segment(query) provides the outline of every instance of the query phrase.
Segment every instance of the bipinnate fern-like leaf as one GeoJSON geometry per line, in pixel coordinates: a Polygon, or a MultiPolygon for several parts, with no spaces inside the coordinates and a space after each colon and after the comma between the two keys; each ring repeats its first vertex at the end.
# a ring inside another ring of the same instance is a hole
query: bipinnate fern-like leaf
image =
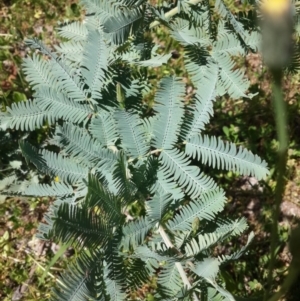
{"type": "Polygon", "coordinates": [[[131,290],[137,288],[142,284],[149,280],[149,274],[147,270],[144,262],[139,258],[127,257],[117,250],[120,242],[121,237],[120,232],[117,231],[105,250],[104,255],[105,261],[108,263],[104,271],[104,279],[106,283],[106,290],[110,296],[112,300],[124,300],[126,297],[126,291],[131,290]]]}
{"type": "MultiPolygon", "coordinates": [[[[219,39],[213,43],[212,55],[213,57],[219,55],[224,54],[228,54],[234,56],[242,55],[245,53],[245,49],[242,46],[239,40],[238,41],[234,35],[234,34],[226,32],[226,34],[223,34],[217,38],[219,39]]],[[[218,29],[218,33],[219,31],[221,29],[218,29]]]]}
{"type": "Polygon", "coordinates": [[[34,54],[30,57],[28,57],[24,59],[22,65],[24,73],[26,74],[27,80],[31,82],[32,86],[44,85],[50,87],[52,87],[55,80],[54,80],[52,75],[51,72],[51,68],[50,63],[49,61],[42,58],[38,55],[34,54]]]}
{"type": "MultiPolygon", "coordinates": [[[[17,178],[16,175],[10,175],[0,180],[0,192],[1,192],[0,196],[5,195],[9,195],[13,189],[11,187],[17,182],[17,178]],[[8,192],[9,190],[9,194],[8,192]]],[[[20,194],[20,192],[18,188],[17,191],[11,194],[13,195],[20,194]]]]}
{"type": "MultiPolygon", "coordinates": [[[[143,199],[146,194],[151,190],[151,188],[157,180],[158,160],[156,157],[148,156],[148,158],[143,158],[143,160],[138,160],[135,166],[137,168],[134,170],[132,170],[131,177],[133,183],[135,183],[139,197],[137,198],[141,198],[143,199]]],[[[144,201],[146,200],[145,198],[144,201]]]]}
{"type": "Polygon", "coordinates": [[[55,153],[45,150],[40,151],[40,153],[45,160],[47,167],[45,173],[54,176],[58,176],[63,182],[74,184],[79,183],[86,179],[88,174],[88,169],[83,166],[78,164],[72,160],[55,153]]]}
{"type": "Polygon", "coordinates": [[[92,0],[84,0],[80,2],[82,2],[88,10],[88,12],[95,13],[100,21],[101,26],[105,32],[109,35],[112,41],[116,44],[121,44],[125,42],[131,34],[134,34],[138,30],[140,25],[143,20],[143,11],[142,6],[138,5],[134,5],[129,8],[127,3],[125,1],[105,0],[98,1],[92,0]]]}
{"type": "Polygon", "coordinates": [[[149,143],[145,140],[144,129],[141,120],[137,114],[133,112],[127,112],[120,109],[115,112],[115,117],[117,125],[121,138],[123,148],[133,157],[141,157],[146,154],[150,147],[149,143]]]}
{"type": "Polygon", "coordinates": [[[197,202],[191,202],[187,205],[182,207],[181,213],[176,214],[173,219],[170,220],[167,225],[170,230],[173,231],[178,230],[182,231],[186,231],[191,228],[192,223],[196,217],[200,219],[213,220],[217,214],[223,210],[226,201],[224,193],[222,190],[217,190],[202,195],[201,199],[197,200],[197,202]]]}
{"type": "Polygon", "coordinates": [[[21,140],[19,144],[23,155],[24,156],[27,163],[28,165],[30,161],[32,163],[36,166],[36,168],[42,172],[46,172],[47,165],[46,164],[45,160],[41,154],[40,154],[36,148],[29,143],[23,140],[21,140]]]}
{"type": "MultiPolygon", "coordinates": [[[[28,40],[27,43],[31,48],[39,50],[42,53],[50,58],[51,68],[50,70],[40,70],[43,72],[45,71],[46,76],[51,79],[50,86],[51,87],[60,91],[67,94],[69,98],[71,98],[76,101],[84,101],[87,99],[87,95],[79,76],[74,69],[65,62],[63,57],[60,57],[45,46],[43,43],[36,39],[28,40]]],[[[38,75],[33,72],[29,65],[25,70],[27,74],[28,78],[33,78],[35,82],[40,82],[38,75]]],[[[44,66],[48,66],[45,63],[44,66]]],[[[30,63],[30,61],[27,62],[30,63]]]]}
{"type": "Polygon", "coordinates": [[[104,253],[104,257],[108,263],[107,266],[108,275],[107,276],[111,279],[119,282],[120,284],[123,279],[121,278],[126,276],[125,268],[124,259],[123,255],[118,251],[118,249],[122,235],[119,229],[117,229],[113,234],[105,249],[104,253]]]}
{"type": "Polygon", "coordinates": [[[85,129],[78,127],[71,125],[73,124],[66,123],[61,127],[57,126],[55,133],[52,139],[49,139],[49,143],[57,146],[62,149],[61,154],[73,160],[78,164],[83,167],[93,169],[93,173],[103,176],[112,175],[114,168],[117,163],[118,165],[119,155],[115,153],[111,150],[107,148],[104,148],[96,141],[91,136],[85,129]]]}
{"type": "Polygon", "coordinates": [[[208,190],[212,190],[216,188],[216,184],[212,179],[200,172],[199,167],[190,165],[190,160],[181,152],[177,149],[167,150],[167,149],[161,152],[160,158],[162,165],[162,171],[166,179],[167,178],[172,178],[177,181],[180,186],[185,188],[186,193],[190,195],[193,200],[200,196],[203,192],[208,190]]]}
{"type": "Polygon", "coordinates": [[[231,295],[232,294],[223,288],[224,287],[219,286],[215,280],[216,276],[219,271],[219,263],[217,259],[213,258],[207,258],[202,261],[198,263],[197,264],[195,268],[192,268],[192,271],[198,276],[214,287],[224,299],[223,300],[235,301],[235,298],[231,295]]]}
{"type": "Polygon", "coordinates": [[[44,124],[45,120],[47,119],[47,115],[44,110],[35,103],[35,101],[30,100],[22,102],[12,104],[11,108],[8,107],[7,114],[0,114],[0,126],[3,131],[9,128],[15,128],[16,130],[27,131],[32,131],[36,129],[41,128],[44,124]]]}
{"type": "Polygon", "coordinates": [[[222,234],[224,239],[226,239],[229,237],[238,236],[242,234],[248,227],[246,219],[243,217],[235,220],[219,219],[216,220],[216,225],[218,225],[218,227],[216,229],[217,233],[222,234]]]}
{"type": "Polygon", "coordinates": [[[66,123],[62,126],[57,126],[56,129],[55,134],[51,140],[49,140],[49,143],[59,146],[63,151],[62,153],[66,155],[75,159],[77,163],[82,163],[86,166],[90,167],[95,165],[95,161],[101,160],[101,154],[100,156],[101,147],[89,134],[88,132],[81,127],[75,126],[70,123],[66,123]]]}
{"type": "MultiPolygon", "coordinates": [[[[217,94],[221,96],[227,93],[233,98],[248,97],[252,97],[252,94],[247,95],[246,92],[250,84],[248,80],[244,76],[243,72],[239,69],[234,71],[235,62],[231,59],[231,55],[244,54],[246,46],[256,48],[253,44],[254,34],[250,39],[250,35],[238,25],[242,26],[233,16],[224,4],[222,0],[218,0],[216,6],[220,8],[221,14],[224,17],[228,17],[235,27],[235,29],[245,40],[243,46],[241,43],[231,32],[225,31],[222,21],[218,28],[222,32],[217,36],[216,41],[211,40],[204,29],[200,30],[194,25],[182,20],[172,27],[173,31],[172,33],[173,37],[183,44],[188,52],[196,54],[198,56],[202,53],[200,56],[201,60],[196,63],[198,66],[196,74],[196,77],[201,78],[202,69],[210,59],[217,63],[220,69],[217,94]]],[[[195,69],[195,66],[187,64],[187,67],[195,69]]],[[[195,63],[195,59],[191,62],[195,63]]]]}
{"type": "Polygon", "coordinates": [[[54,120],[55,121],[60,118],[66,121],[69,121],[78,124],[82,122],[86,123],[89,116],[92,112],[91,108],[86,104],[82,104],[75,101],[69,98],[64,94],[50,88],[45,87],[38,89],[35,95],[36,99],[41,110],[47,111],[50,121],[54,120]]]}
{"type": "Polygon", "coordinates": [[[55,222],[50,235],[59,239],[64,242],[72,241],[74,245],[81,245],[90,248],[102,246],[106,246],[112,235],[112,226],[107,221],[102,219],[95,211],[85,207],[80,208],[80,207],[67,203],[63,203],[59,208],[56,214],[55,218],[55,222]]]}
{"type": "Polygon", "coordinates": [[[78,301],[93,297],[91,290],[92,284],[90,284],[90,274],[95,267],[94,262],[96,259],[83,252],[80,257],[71,264],[69,266],[67,271],[65,271],[59,284],[53,291],[51,300],[55,301],[62,300],[60,301],[74,300],[78,301]]]}
{"type": "Polygon", "coordinates": [[[122,301],[126,299],[126,294],[122,289],[122,285],[115,280],[114,280],[107,278],[106,277],[105,282],[106,290],[109,297],[111,301],[122,301]]]}
{"type": "Polygon", "coordinates": [[[199,262],[193,270],[194,273],[201,277],[206,278],[212,278],[214,279],[217,275],[219,271],[219,263],[217,259],[215,258],[207,258],[200,262],[199,262]]]}
{"type": "Polygon", "coordinates": [[[208,294],[207,299],[209,301],[225,301],[226,299],[226,301],[229,300],[220,294],[218,292],[215,288],[211,287],[209,287],[207,291],[207,296],[208,294]]]}
{"type": "Polygon", "coordinates": [[[257,155],[254,155],[249,151],[240,147],[238,149],[234,143],[224,142],[219,138],[199,135],[196,135],[186,142],[186,146],[185,153],[189,156],[200,161],[204,164],[206,164],[215,168],[235,171],[243,175],[250,175],[254,176],[259,180],[265,177],[269,173],[266,162],[261,160],[257,155]]]}
{"type": "Polygon", "coordinates": [[[243,72],[239,69],[233,70],[235,64],[227,54],[222,53],[220,54],[216,54],[215,57],[216,58],[220,67],[220,78],[218,82],[217,91],[218,95],[222,96],[227,93],[231,96],[236,99],[243,97],[248,97],[244,92],[249,88],[250,84],[248,80],[244,76],[243,72]]]}
{"type": "Polygon", "coordinates": [[[68,39],[78,42],[79,41],[85,41],[88,35],[88,31],[86,27],[82,22],[78,21],[74,21],[72,22],[66,22],[60,23],[57,29],[58,34],[62,37],[68,39]]]}
{"type": "Polygon", "coordinates": [[[112,115],[115,114],[111,111],[103,111],[102,111],[94,117],[89,125],[89,129],[94,138],[105,147],[113,146],[118,138],[118,133],[116,127],[116,122],[112,115]]]}
{"type": "Polygon", "coordinates": [[[119,158],[118,155],[111,150],[102,146],[94,139],[90,133],[81,127],[75,126],[70,123],[66,123],[62,126],[57,126],[55,134],[52,139],[49,140],[49,143],[57,146],[62,149],[61,153],[65,155],[74,159],[78,163],[90,168],[94,168],[97,172],[101,172],[103,175],[107,172],[112,172],[115,164],[117,164],[119,158]]]}
{"type": "Polygon", "coordinates": [[[167,256],[159,254],[156,252],[152,250],[147,246],[143,245],[145,246],[140,246],[135,249],[136,252],[135,253],[134,257],[144,259],[142,260],[147,261],[147,259],[151,258],[155,260],[157,261],[155,262],[170,261],[171,263],[172,257],[167,256]]]}
{"type": "Polygon", "coordinates": [[[128,264],[126,267],[126,276],[127,274],[126,281],[128,286],[131,290],[138,289],[143,285],[143,284],[148,282],[150,278],[149,276],[149,272],[147,268],[146,263],[140,259],[136,258],[131,258],[128,260],[128,264]]]}
{"type": "Polygon", "coordinates": [[[215,233],[214,232],[212,233],[206,233],[203,235],[199,235],[197,239],[192,239],[185,247],[186,256],[191,256],[189,257],[195,256],[199,254],[216,243],[221,240],[219,236],[215,233]]]}
{"type": "Polygon", "coordinates": [[[254,233],[252,232],[251,231],[248,237],[247,242],[245,245],[235,252],[229,255],[227,255],[219,256],[218,258],[221,264],[225,264],[228,262],[235,260],[239,258],[244,254],[254,237],[254,233]]]}
{"type": "Polygon", "coordinates": [[[77,66],[81,64],[83,52],[83,42],[77,42],[70,40],[72,41],[63,42],[58,45],[55,45],[55,50],[61,54],[64,58],[67,61],[65,62],[69,61],[75,66],[77,66]]]}
{"type": "Polygon", "coordinates": [[[81,73],[85,79],[85,83],[88,85],[91,99],[95,100],[102,98],[101,89],[104,83],[105,76],[108,66],[108,58],[109,54],[108,51],[108,47],[106,47],[103,35],[99,30],[90,30],[87,37],[87,41],[85,44],[83,52],[83,58],[82,62],[81,73]]]}
{"type": "Polygon", "coordinates": [[[27,187],[21,193],[27,196],[42,197],[44,196],[59,197],[59,198],[68,196],[73,194],[73,190],[72,186],[68,185],[69,184],[53,182],[51,185],[47,184],[32,184],[27,187]]]}
{"type": "Polygon", "coordinates": [[[159,67],[163,65],[163,64],[167,64],[172,55],[171,52],[170,54],[160,55],[156,55],[150,59],[136,62],[132,62],[139,66],[148,67],[159,67]]]}
{"type": "Polygon", "coordinates": [[[169,206],[173,201],[172,195],[170,194],[164,194],[156,193],[151,200],[147,201],[146,205],[147,207],[147,213],[148,217],[154,221],[161,221],[169,207],[169,206]]]}
{"type": "Polygon", "coordinates": [[[157,173],[157,180],[155,184],[151,187],[151,191],[152,193],[156,193],[156,192],[162,195],[166,195],[171,194],[173,201],[180,200],[184,197],[183,189],[171,178],[168,177],[165,172],[161,169],[159,169],[157,173]]]}
{"type": "Polygon", "coordinates": [[[172,297],[178,293],[183,286],[183,283],[175,264],[172,262],[167,262],[163,267],[162,271],[161,272],[158,276],[158,277],[157,281],[160,286],[162,291],[165,296],[172,297]]]}
{"type": "Polygon", "coordinates": [[[113,193],[120,196],[123,200],[123,203],[126,204],[131,203],[136,192],[137,187],[136,186],[134,182],[132,182],[131,177],[130,168],[129,170],[128,162],[124,154],[121,154],[117,162],[113,168],[114,168],[112,172],[110,181],[108,187],[109,185],[109,190],[113,193]]]}
{"type": "Polygon", "coordinates": [[[94,252],[83,250],[76,259],[71,262],[67,270],[63,274],[58,286],[53,291],[51,301],[66,300],[72,300],[77,301],[89,299],[92,300],[98,300],[103,301],[107,299],[106,284],[105,286],[106,278],[105,267],[102,261],[103,253],[98,250],[94,252]]]}
{"type": "Polygon", "coordinates": [[[228,20],[228,21],[232,26],[234,30],[241,38],[245,38],[246,34],[246,32],[243,27],[243,25],[241,22],[237,21],[235,17],[228,8],[225,4],[223,0],[216,0],[215,7],[216,11],[224,18],[228,20]]]}
{"type": "Polygon", "coordinates": [[[190,22],[187,20],[181,19],[179,18],[173,25],[172,23],[172,28],[171,35],[184,46],[192,45],[201,46],[199,47],[208,46],[212,43],[211,42],[204,28],[200,26],[198,27],[192,27],[190,26],[190,22]]]}
{"type": "Polygon", "coordinates": [[[23,195],[27,197],[42,197],[46,196],[58,198],[66,198],[73,197],[74,193],[72,186],[64,183],[57,182],[53,182],[49,184],[42,184],[34,182],[34,180],[28,181],[18,182],[16,176],[12,176],[2,179],[0,183],[1,192],[5,195],[15,196],[19,196],[23,195]]]}
{"type": "Polygon", "coordinates": [[[108,33],[112,36],[112,40],[117,44],[121,44],[125,42],[131,34],[134,34],[138,29],[143,19],[143,10],[139,7],[130,10],[124,9],[119,11],[117,15],[109,18],[105,21],[103,25],[104,29],[104,32],[108,33]]]}
{"type": "Polygon", "coordinates": [[[55,82],[56,80],[51,71],[51,61],[45,59],[34,53],[31,57],[28,57],[24,59],[22,64],[23,70],[26,76],[27,80],[31,82],[32,86],[42,86],[55,87],[55,82]]]}
{"type": "Polygon", "coordinates": [[[225,194],[212,179],[201,171],[197,162],[212,168],[220,168],[263,179],[268,173],[266,163],[246,149],[237,148],[235,144],[201,134],[213,114],[213,102],[226,93],[232,98],[251,97],[247,90],[250,84],[231,56],[243,56],[248,51],[258,48],[259,35],[254,29],[248,33],[222,0],[216,0],[215,8],[222,19],[217,24],[208,1],[179,1],[176,9],[166,17],[163,10],[144,0],[83,0],[87,15],[84,22],[66,22],[60,25],[59,34],[64,38],[69,39],[52,50],[35,38],[26,43],[36,52],[24,60],[23,68],[34,89],[34,99],[13,105],[1,114],[1,129],[16,129],[32,131],[49,123],[51,136],[40,150],[23,139],[19,143],[26,162],[31,162],[40,172],[54,179],[50,184],[25,182],[21,187],[9,180],[7,191],[15,195],[56,197],[55,201],[49,208],[39,228],[38,238],[60,241],[67,244],[72,243],[78,253],[78,257],[62,277],[59,286],[53,291],[53,300],[85,300],[122,301],[130,299],[151,276],[158,280],[155,296],[158,300],[199,300],[199,290],[211,301],[232,300],[232,296],[220,285],[221,280],[218,276],[219,266],[238,258],[245,252],[248,244],[232,254],[212,258],[210,248],[218,244],[224,244],[234,236],[240,236],[247,227],[245,219],[231,220],[218,217],[226,204],[225,194]],[[158,44],[153,45],[150,30],[157,22],[151,23],[156,18],[184,48],[184,61],[188,79],[172,76],[163,77],[157,86],[155,81],[150,80],[147,68],[158,68],[163,64],[168,64],[171,54],[158,44]],[[185,81],[191,81],[195,92],[191,98],[187,97],[185,81]],[[172,14],[176,10],[181,12],[177,17],[172,14]]]}
{"type": "Polygon", "coordinates": [[[112,223],[113,221],[117,226],[124,219],[124,215],[122,214],[121,209],[122,200],[108,191],[99,181],[95,176],[90,175],[88,183],[88,192],[86,196],[87,204],[88,207],[93,208],[95,207],[100,208],[101,215],[106,218],[112,223]]]}
{"type": "Polygon", "coordinates": [[[182,122],[183,118],[183,106],[184,88],[184,84],[174,77],[164,77],[160,83],[160,87],[155,97],[156,103],[154,106],[154,110],[159,114],[157,121],[153,124],[153,131],[154,137],[153,146],[159,149],[171,148],[177,140],[179,134],[180,126],[182,122]]]}
{"type": "Polygon", "coordinates": [[[243,218],[234,221],[222,224],[213,231],[215,232],[209,233],[201,234],[194,238],[185,245],[185,252],[186,256],[191,257],[196,256],[202,252],[203,252],[214,245],[223,241],[229,237],[236,235],[238,235],[244,231],[248,227],[245,219],[243,218]]]}
{"type": "Polygon", "coordinates": [[[154,222],[145,217],[146,218],[141,218],[136,220],[133,222],[126,224],[123,228],[123,232],[124,236],[122,240],[122,246],[124,246],[125,250],[128,250],[130,246],[137,246],[141,244],[144,240],[146,236],[154,224],[154,222]]]}
{"type": "Polygon", "coordinates": [[[195,135],[199,133],[203,130],[213,114],[213,101],[215,100],[216,94],[215,90],[218,79],[218,68],[217,64],[210,60],[207,65],[201,69],[201,72],[199,72],[199,66],[192,61],[188,61],[186,65],[189,73],[193,81],[197,88],[195,98],[195,102],[187,112],[181,135],[182,139],[188,139],[195,135]]]}
{"type": "Polygon", "coordinates": [[[87,178],[88,174],[88,169],[67,158],[53,152],[45,150],[38,151],[31,145],[27,142],[21,140],[20,145],[23,154],[27,161],[31,162],[41,171],[46,174],[53,176],[53,177],[58,176],[59,178],[67,183],[71,183],[74,184],[82,181],[87,178]]]}

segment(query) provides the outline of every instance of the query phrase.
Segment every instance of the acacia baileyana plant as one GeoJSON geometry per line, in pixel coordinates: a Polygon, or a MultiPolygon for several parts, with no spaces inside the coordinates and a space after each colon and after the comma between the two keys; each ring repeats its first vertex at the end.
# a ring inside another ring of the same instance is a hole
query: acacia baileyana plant
{"type": "MultiPolygon", "coordinates": [[[[232,260],[239,259],[247,246],[230,255],[215,257],[212,247],[244,232],[247,228],[246,219],[231,220],[220,216],[226,201],[224,191],[197,166],[205,165],[253,176],[260,180],[268,174],[266,163],[249,151],[213,136],[204,135],[203,130],[213,113],[213,102],[224,93],[235,99],[252,96],[247,91],[249,84],[242,70],[236,68],[232,56],[244,56],[247,51],[256,50],[260,42],[254,26],[244,24],[233,16],[222,0],[215,1],[214,14],[208,1],[177,1],[177,6],[154,6],[146,1],[83,0],[82,4],[87,12],[84,21],[66,22],[59,25],[58,32],[65,40],[52,51],[36,39],[26,42],[35,51],[23,61],[24,71],[34,90],[34,99],[14,104],[1,117],[1,127],[33,131],[48,123],[53,131],[52,137],[43,148],[38,149],[25,140],[20,141],[20,147],[26,160],[34,164],[41,173],[49,175],[53,180],[50,184],[27,183],[21,190],[18,185],[7,186],[7,193],[29,196],[50,196],[56,198],[39,229],[39,238],[53,240],[65,244],[72,244],[78,251],[78,256],[69,266],[52,295],[52,300],[127,300],[135,298],[135,291],[151,279],[157,284],[154,300],[234,300],[233,296],[226,290],[219,276],[220,269],[232,260]],[[159,23],[184,47],[184,65],[196,91],[190,103],[186,104],[186,88],[182,78],[171,76],[163,77],[155,87],[149,79],[148,71],[168,63],[172,54],[157,52],[161,48],[153,42],[151,32],[159,23]],[[153,107],[144,101],[155,94],[153,107]]],[[[248,243],[253,239],[250,233],[248,243]]]]}

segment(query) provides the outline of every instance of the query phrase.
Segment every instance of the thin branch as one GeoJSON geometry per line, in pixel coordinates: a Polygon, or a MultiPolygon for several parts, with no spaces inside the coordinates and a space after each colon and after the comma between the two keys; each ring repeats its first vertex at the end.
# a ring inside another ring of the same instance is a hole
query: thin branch
{"type": "MultiPolygon", "coordinates": [[[[183,282],[188,289],[191,289],[192,287],[182,266],[180,262],[176,262],[175,265],[181,277],[183,282]]],[[[171,242],[168,236],[162,226],[160,224],[159,228],[159,232],[164,242],[168,248],[175,248],[173,244],[171,242]]],[[[193,293],[193,300],[196,301],[200,301],[196,295],[197,294],[193,293]]]]}
{"type": "MultiPolygon", "coordinates": [[[[175,7],[164,15],[166,19],[169,19],[178,13],[178,7],[175,7]]],[[[195,5],[203,1],[201,0],[191,0],[187,3],[191,5],[195,5]]],[[[160,24],[160,20],[159,22],[158,20],[153,22],[150,25],[150,29],[151,29],[155,27],[160,24]]]]}
{"type": "MultiPolygon", "coordinates": [[[[54,279],[55,281],[61,285],[66,288],[66,285],[59,279],[51,273],[48,271],[47,270],[47,275],[54,279]]],[[[25,251],[27,254],[35,263],[37,265],[45,272],[46,270],[46,268],[45,268],[36,260],[31,256],[29,251],[25,250],[25,251]]]]}
{"type": "Polygon", "coordinates": [[[0,37],[13,37],[13,35],[11,34],[4,33],[0,33],[0,37]]]}

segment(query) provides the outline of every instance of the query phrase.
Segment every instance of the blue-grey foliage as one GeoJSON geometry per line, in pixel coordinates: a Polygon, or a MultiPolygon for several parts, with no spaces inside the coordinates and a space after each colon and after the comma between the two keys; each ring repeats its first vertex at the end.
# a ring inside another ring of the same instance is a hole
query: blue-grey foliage
{"type": "Polygon", "coordinates": [[[56,198],[39,229],[39,237],[73,244],[78,250],[79,257],[68,269],[53,292],[52,300],[128,300],[130,292],[149,280],[153,276],[157,278],[156,300],[198,300],[200,288],[209,300],[233,300],[231,294],[217,284],[220,265],[240,257],[247,247],[233,254],[215,258],[211,247],[242,233],[247,227],[245,219],[231,220],[219,218],[226,202],[225,193],[202,169],[203,165],[219,169],[231,170],[243,175],[251,175],[260,180],[269,174],[265,161],[243,148],[215,137],[204,135],[203,131],[213,115],[213,103],[224,94],[236,99],[253,96],[248,93],[249,82],[243,71],[236,66],[233,56],[242,56],[251,50],[258,50],[259,34],[254,30],[248,31],[221,0],[215,0],[215,12],[221,17],[217,25],[212,14],[211,1],[177,1],[178,14],[170,18],[165,16],[163,10],[167,7],[155,7],[145,0],[81,0],[87,12],[84,22],[64,22],[59,25],[58,32],[66,40],[52,50],[36,39],[26,42],[35,52],[24,60],[23,69],[34,90],[33,100],[14,104],[1,115],[0,128],[33,131],[47,125],[53,135],[40,150],[23,139],[19,144],[25,159],[53,180],[50,184],[29,183],[20,190],[8,180],[6,193],[33,196],[50,196],[56,198]],[[183,47],[185,68],[195,90],[192,100],[186,104],[186,88],[182,77],[168,76],[161,79],[156,88],[148,77],[148,68],[158,68],[163,64],[168,64],[172,54],[158,52],[158,48],[149,37],[154,20],[159,21],[183,47]],[[151,108],[144,100],[154,94],[154,104],[151,108]],[[184,279],[182,272],[188,274],[189,278],[184,279]],[[148,94],[154,87],[156,92],[148,94]]]}

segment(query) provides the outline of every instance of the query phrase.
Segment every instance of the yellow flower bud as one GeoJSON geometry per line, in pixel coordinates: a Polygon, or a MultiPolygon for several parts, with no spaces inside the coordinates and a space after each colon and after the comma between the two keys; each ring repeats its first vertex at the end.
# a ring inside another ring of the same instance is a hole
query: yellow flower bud
{"type": "Polygon", "coordinates": [[[264,15],[272,16],[274,17],[283,15],[291,13],[291,1],[289,0],[263,0],[261,3],[260,7],[261,11],[264,15]]]}
{"type": "Polygon", "coordinates": [[[281,69],[287,67],[292,57],[293,45],[292,35],[293,27],[293,8],[291,0],[262,0],[260,4],[260,9],[262,16],[262,20],[261,24],[262,30],[262,39],[263,44],[262,51],[265,64],[272,69],[281,69]]]}

